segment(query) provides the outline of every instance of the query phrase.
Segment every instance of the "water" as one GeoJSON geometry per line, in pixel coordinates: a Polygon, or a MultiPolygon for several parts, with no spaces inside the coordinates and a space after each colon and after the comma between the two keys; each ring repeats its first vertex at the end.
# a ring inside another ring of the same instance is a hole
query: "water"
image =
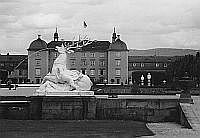
{"type": "Polygon", "coordinates": [[[184,128],[184,127],[178,124],[170,122],[170,123],[168,122],[166,123],[148,123],[147,126],[155,135],[153,136],[142,136],[142,138],[150,137],[153,138],[198,138],[200,137],[200,133],[198,131],[194,131],[193,129],[184,128]]]}

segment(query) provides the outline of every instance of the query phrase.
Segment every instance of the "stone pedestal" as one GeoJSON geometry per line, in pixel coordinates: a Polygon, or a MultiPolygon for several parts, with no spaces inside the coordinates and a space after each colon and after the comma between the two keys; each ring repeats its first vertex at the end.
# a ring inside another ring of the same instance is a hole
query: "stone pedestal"
{"type": "Polygon", "coordinates": [[[33,119],[50,119],[55,120],[53,119],[60,120],[76,120],[91,119],[95,119],[96,111],[96,102],[93,91],[70,91],[66,92],[49,92],[44,96],[40,95],[31,97],[30,114],[30,118],[33,119]]]}

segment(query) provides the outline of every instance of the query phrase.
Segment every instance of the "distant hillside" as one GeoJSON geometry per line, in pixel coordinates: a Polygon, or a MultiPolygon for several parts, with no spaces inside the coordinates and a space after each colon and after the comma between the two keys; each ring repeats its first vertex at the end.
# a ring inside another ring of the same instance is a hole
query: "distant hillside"
{"type": "Polygon", "coordinates": [[[130,49],[129,52],[129,56],[154,56],[156,54],[158,56],[182,56],[190,54],[192,55],[196,55],[197,50],[198,51],[200,52],[200,50],[188,49],[182,49],[166,48],[158,48],[154,49],[140,50],[133,49],[130,49]]]}

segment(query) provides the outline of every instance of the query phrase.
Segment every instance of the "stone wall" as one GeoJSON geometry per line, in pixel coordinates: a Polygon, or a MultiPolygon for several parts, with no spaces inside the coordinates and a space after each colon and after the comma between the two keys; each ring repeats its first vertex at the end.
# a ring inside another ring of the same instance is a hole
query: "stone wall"
{"type": "Polygon", "coordinates": [[[106,99],[91,97],[74,97],[56,96],[54,97],[50,96],[44,97],[38,96],[32,97],[24,97],[24,99],[16,98],[12,97],[12,98],[0,97],[2,101],[9,100],[13,99],[13,101],[21,100],[28,101],[24,103],[12,104],[0,104],[0,117],[1,119],[5,118],[10,119],[30,119],[32,120],[51,119],[80,120],[85,119],[108,120],[133,120],[151,122],[163,122],[167,121],[180,122],[179,114],[180,114],[178,107],[180,102],[176,99],[116,99],[106,99]]]}
{"type": "Polygon", "coordinates": [[[141,99],[136,100],[128,99],[97,99],[96,115],[96,119],[115,120],[121,119],[132,120],[144,121],[151,122],[157,122],[174,121],[178,122],[179,120],[178,105],[178,101],[176,100],[166,100],[146,99],[139,100],[141,99]]]}

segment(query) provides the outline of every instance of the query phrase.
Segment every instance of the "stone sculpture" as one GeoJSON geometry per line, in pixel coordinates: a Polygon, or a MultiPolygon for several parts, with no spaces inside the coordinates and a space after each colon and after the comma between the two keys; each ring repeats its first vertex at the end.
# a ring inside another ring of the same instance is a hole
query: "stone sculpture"
{"type": "Polygon", "coordinates": [[[61,47],[58,46],[56,47],[58,51],[59,55],[54,62],[51,72],[48,73],[44,78],[39,88],[39,89],[36,90],[37,93],[44,94],[49,92],[74,91],[87,91],[91,89],[92,83],[89,77],[76,70],[69,70],[66,65],[67,65],[67,54],[69,54],[74,51],[69,48],[70,47],[65,47],[63,43],[61,47]]]}

